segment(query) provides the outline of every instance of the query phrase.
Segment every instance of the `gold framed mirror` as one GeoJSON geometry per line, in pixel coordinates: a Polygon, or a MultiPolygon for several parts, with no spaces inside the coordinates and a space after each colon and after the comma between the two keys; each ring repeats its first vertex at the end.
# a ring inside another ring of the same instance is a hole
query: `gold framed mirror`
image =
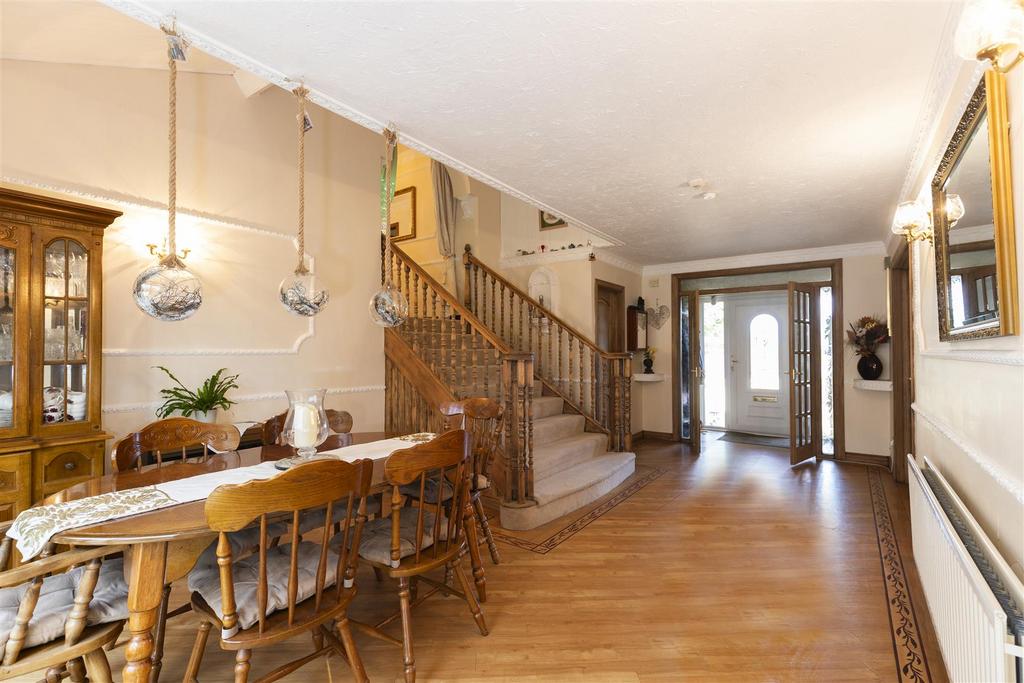
{"type": "Polygon", "coordinates": [[[934,229],[939,329],[942,342],[1017,334],[1018,329],[1018,304],[1006,87],[1004,75],[990,69],[977,87],[949,143],[932,181],[932,217],[934,229]]]}

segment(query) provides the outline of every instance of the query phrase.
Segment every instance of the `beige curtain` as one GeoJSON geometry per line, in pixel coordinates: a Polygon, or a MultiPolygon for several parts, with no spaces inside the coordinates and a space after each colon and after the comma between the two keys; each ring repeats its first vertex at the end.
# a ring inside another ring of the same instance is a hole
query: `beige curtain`
{"type": "Polygon", "coordinates": [[[455,231],[457,202],[454,196],[452,181],[447,167],[435,160],[431,160],[431,167],[435,204],[435,214],[437,229],[437,242],[440,254],[445,259],[443,283],[457,293],[457,285],[455,257],[455,231]]]}

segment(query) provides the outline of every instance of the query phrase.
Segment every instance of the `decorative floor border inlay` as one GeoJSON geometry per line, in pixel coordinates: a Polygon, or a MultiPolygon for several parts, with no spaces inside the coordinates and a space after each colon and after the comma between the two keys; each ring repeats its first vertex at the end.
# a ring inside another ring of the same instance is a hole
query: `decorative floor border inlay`
{"type": "Polygon", "coordinates": [[[894,653],[900,682],[930,683],[931,677],[895,531],[893,525],[879,468],[867,468],[867,473],[889,618],[894,653]]]}
{"type": "Polygon", "coordinates": [[[643,488],[663,475],[665,471],[658,469],[654,469],[637,479],[610,498],[587,513],[571,522],[566,526],[541,542],[537,543],[512,535],[508,532],[497,528],[492,528],[493,537],[497,540],[539,554],[546,554],[598,519],[643,488]]]}

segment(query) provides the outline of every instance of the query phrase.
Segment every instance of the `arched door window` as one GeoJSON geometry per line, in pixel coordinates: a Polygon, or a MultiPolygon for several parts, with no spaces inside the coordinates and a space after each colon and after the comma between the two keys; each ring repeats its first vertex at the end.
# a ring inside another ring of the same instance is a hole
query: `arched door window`
{"type": "Polygon", "coordinates": [[[749,331],[750,357],[750,389],[755,390],[765,390],[778,391],[780,387],[779,366],[779,324],[774,316],[767,314],[760,314],[751,319],[749,331]]]}

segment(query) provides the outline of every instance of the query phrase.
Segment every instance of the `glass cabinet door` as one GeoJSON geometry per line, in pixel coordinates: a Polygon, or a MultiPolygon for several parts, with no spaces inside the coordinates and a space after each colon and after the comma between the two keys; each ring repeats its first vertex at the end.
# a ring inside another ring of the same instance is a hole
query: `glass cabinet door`
{"type": "Polygon", "coordinates": [[[43,423],[47,425],[87,421],[88,393],[88,331],[90,303],[89,298],[89,252],[79,243],[71,239],[57,238],[46,245],[43,257],[43,347],[41,413],[43,423]]]}
{"type": "Polygon", "coordinates": [[[15,388],[15,327],[16,323],[15,308],[17,300],[16,284],[18,272],[16,254],[14,247],[0,245],[0,280],[2,280],[2,301],[0,301],[0,430],[9,429],[14,426],[15,388]]]}

